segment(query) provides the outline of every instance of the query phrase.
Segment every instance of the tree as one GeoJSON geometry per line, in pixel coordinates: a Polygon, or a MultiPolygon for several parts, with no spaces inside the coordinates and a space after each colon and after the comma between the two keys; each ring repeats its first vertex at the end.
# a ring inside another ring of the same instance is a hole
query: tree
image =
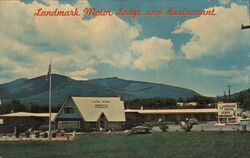
{"type": "Polygon", "coordinates": [[[158,98],[139,99],[129,100],[125,101],[125,107],[130,109],[140,109],[140,108],[142,105],[144,109],[153,109],[164,108],[162,109],[167,108],[176,108],[176,101],[175,99],[167,98],[160,98],[156,97],[158,98]]]}

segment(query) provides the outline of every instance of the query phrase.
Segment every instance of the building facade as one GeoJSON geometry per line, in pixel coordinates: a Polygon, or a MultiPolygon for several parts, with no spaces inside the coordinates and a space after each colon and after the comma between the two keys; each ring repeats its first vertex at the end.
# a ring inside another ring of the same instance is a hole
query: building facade
{"type": "Polygon", "coordinates": [[[186,120],[188,118],[195,118],[199,121],[216,121],[217,119],[218,111],[216,108],[206,109],[146,109],[140,108],[142,109],[127,109],[125,110],[126,116],[126,123],[128,126],[134,126],[135,124],[149,122],[166,121],[170,121],[177,122],[186,120]]]}
{"type": "Polygon", "coordinates": [[[118,97],[79,97],[69,96],[66,100],[59,111],[54,120],[56,123],[59,129],[66,130],[83,131],[94,131],[114,129],[115,130],[122,130],[122,124],[125,123],[124,102],[118,97]]]}
{"type": "MultiPolygon", "coordinates": [[[[49,120],[49,113],[39,113],[21,112],[15,112],[17,113],[12,113],[0,115],[0,120],[2,120],[2,123],[0,123],[0,133],[16,133],[16,132],[20,133],[25,132],[29,129],[36,130],[40,130],[41,125],[42,126],[47,126],[48,128],[49,120]]],[[[51,113],[51,115],[52,121],[57,113],[51,113]]]]}

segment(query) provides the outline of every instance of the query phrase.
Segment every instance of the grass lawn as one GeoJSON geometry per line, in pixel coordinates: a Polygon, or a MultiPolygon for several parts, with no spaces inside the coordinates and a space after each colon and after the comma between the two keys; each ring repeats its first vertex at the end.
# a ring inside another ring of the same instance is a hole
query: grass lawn
{"type": "Polygon", "coordinates": [[[160,133],[155,133],[143,135],[136,135],[128,136],[124,134],[115,134],[107,135],[103,134],[93,135],[85,135],[77,136],[75,140],[70,142],[36,142],[30,141],[8,142],[0,142],[0,157],[3,158],[86,158],[106,158],[110,157],[121,158],[165,158],[229,158],[250,158],[250,133],[225,132],[224,134],[218,134],[218,132],[190,132],[192,133],[173,132],[160,133]]]}

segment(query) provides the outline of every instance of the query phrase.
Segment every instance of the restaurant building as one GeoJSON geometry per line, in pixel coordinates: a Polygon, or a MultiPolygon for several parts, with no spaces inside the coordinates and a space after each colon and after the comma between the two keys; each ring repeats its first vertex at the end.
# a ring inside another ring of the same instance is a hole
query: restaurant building
{"type": "Polygon", "coordinates": [[[111,129],[116,130],[122,130],[122,124],[125,123],[124,102],[118,97],[87,97],[69,96],[66,100],[58,113],[55,117],[54,121],[55,121],[59,129],[65,130],[86,131],[92,131],[107,130],[111,129]]]}

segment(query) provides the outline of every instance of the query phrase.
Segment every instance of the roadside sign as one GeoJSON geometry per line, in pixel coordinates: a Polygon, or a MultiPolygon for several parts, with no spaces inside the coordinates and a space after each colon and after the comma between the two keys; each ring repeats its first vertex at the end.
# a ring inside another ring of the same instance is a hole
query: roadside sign
{"type": "Polygon", "coordinates": [[[219,117],[220,115],[235,116],[237,115],[237,103],[218,103],[218,113],[219,117]]]}

